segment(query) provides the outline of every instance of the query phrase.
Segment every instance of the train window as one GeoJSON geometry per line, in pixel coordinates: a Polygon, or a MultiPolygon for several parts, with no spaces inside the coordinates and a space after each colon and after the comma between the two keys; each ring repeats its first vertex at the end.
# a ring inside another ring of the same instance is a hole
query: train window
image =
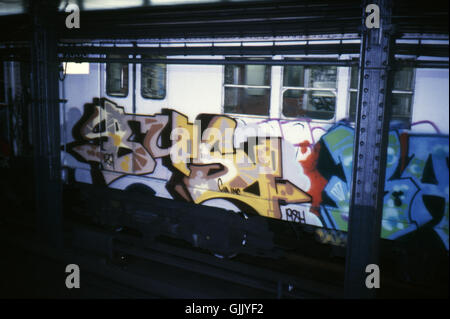
{"type": "Polygon", "coordinates": [[[333,66],[301,66],[292,65],[284,67],[282,93],[283,91],[283,115],[287,117],[305,117],[314,119],[327,120],[334,119],[336,102],[337,72],[337,67],[333,66]]]}
{"type": "MultiPolygon", "coordinates": [[[[128,82],[129,80],[128,63],[117,63],[107,63],[106,68],[107,73],[106,76],[106,92],[109,96],[120,97],[126,97],[128,94],[128,82]]],[[[117,55],[110,55],[107,57],[114,58],[127,58],[127,56],[117,55]]]]}
{"type": "Polygon", "coordinates": [[[269,115],[270,95],[270,86],[271,68],[267,65],[234,65],[230,64],[225,66],[224,93],[224,113],[234,113],[252,115],[261,115],[265,116],[269,115]]]}
{"type": "MultiPolygon", "coordinates": [[[[166,64],[158,63],[143,63],[141,69],[141,94],[144,98],[151,99],[164,99],[166,95],[166,75],[167,73],[166,64]]],[[[166,57],[143,57],[144,58],[156,58],[163,59],[166,57]]]]}
{"type": "MultiPolygon", "coordinates": [[[[392,105],[391,114],[392,120],[403,122],[409,125],[411,118],[411,111],[413,92],[414,69],[409,67],[395,71],[394,74],[392,96],[392,105]]],[[[358,67],[352,67],[351,71],[350,92],[350,119],[354,122],[356,114],[358,84],[358,67]]]]}

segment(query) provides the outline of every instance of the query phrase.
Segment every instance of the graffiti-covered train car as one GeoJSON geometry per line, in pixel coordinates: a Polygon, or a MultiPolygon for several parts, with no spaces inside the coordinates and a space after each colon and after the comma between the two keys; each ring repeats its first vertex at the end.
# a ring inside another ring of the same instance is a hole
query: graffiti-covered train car
{"type": "MultiPolygon", "coordinates": [[[[60,97],[68,102],[61,105],[62,165],[75,170],[74,177],[77,182],[103,184],[112,188],[127,189],[137,184],[143,185],[159,197],[211,206],[316,226],[320,229],[347,231],[348,220],[358,76],[358,66],[233,64],[231,56],[201,56],[202,60],[221,59],[228,62],[223,64],[100,63],[65,64],[60,89],[60,97]]],[[[448,251],[449,197],[448,155],[449,151],[448,98],[448,69],[422,69],[405,67],[394,72],[389,140],[381,238],[395,240],[424,228],[430,229],[437,239],[436,243],[448,251]]],[[[309,57],[277,55],[261,59],[285,60],[309,57]]],[[[349,59],[342,55],[337,59],[349,59]]],[[[172,59],[178,56],[162,57],[172,59]]]]}

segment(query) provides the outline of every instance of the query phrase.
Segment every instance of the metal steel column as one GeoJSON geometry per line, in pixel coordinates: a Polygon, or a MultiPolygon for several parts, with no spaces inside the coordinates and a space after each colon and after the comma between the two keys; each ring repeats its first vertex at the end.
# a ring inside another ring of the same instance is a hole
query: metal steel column
{"type": "Polygon", "coordinates": [[[378,263],[385,178],[386,159],[390,116],[389,112],[390,102],[390,69],[392,45],[391,28],[391,12],[390,1],[384,0],[372,0],[369,2],[365,2],[363,8],[363,17],[366,17],[365,8],[370,3],[377,4],[380,9],[380,28],[367,29],[363,18],[363,27],[360,56],[360,72],[358,102],[355,135],[355,140],[350,211],[346,260],[345,283],[345,298],[375,298],[376,288],[368,289],[365,282],[368,275],[365,271],[367,265],[378,263]]]}
{"type": "Polygon", "coordinates": [[[57,1],[39,1],[33,0],[30,4],[30,11],[33,24],[33,34],[31,51],[32,91],[33,102],[32,106],[33,128],[33,136],[36,202],[36,224],[39,238],[44,240],[58,247],[62,246],[62,211],[61,207],[62,189],[60,174],[60,125],[58,95],[58,76],[57,47],[54,21],[57,13],[57,1]]]}

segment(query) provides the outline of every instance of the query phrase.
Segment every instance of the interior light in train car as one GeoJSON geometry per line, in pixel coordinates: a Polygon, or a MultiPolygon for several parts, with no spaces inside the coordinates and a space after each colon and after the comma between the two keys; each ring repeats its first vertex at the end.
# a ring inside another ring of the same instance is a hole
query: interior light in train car
{"type": "Polygon", "coordinates": [[[95,0],[84,0],[83,3],[83,9],[88,10],[95,10],[110,9],[127,8],[141,6],[144,4],[144,0],[105,0],[101,1],[95,0]]]}
{"type": "Polygon", "coordinates": [[[85,62],[81,63],[71,62],[64,62],[63,64],[64,70],[64,74],[89,74],[89,63],[85,62]]]}
{"type": "Polygon", "coordinates": [[[151,3],[151,5],[173,5],[192,4],[204,3],[213,2],[218,2],[218,0],[153,0],[151,3]]]}
{"type": "MultiPolygon", "coordinates": [[[[209,3],[219,2],[223,0],[152,0],[150,5],[177,5],[190,4],[209,3]]],[[[247,1],[249,0],[227,0],[230,2],[240,2],[247,1]]],[[[264,1],[262,0],[252,0],[255,1],[264,1]]]]}
{"type": "MultiPolygon", "coordinates": [[[[64,11],[68,4],[76,4],[81,6],[83,10],[99,10],[112,9],[127,8],[145,6],[184,5],[191,4],[211,3],[220,2],[223,0],[153,0],[149,1],[139,0],[101,0],[103,1],[95,0],[59,0],[59,4],[58,11],[64,11]]],[[[249,0],[226,0],[232,2],[238,2],[247,1],[249,0]]],[[[0,1],[0,9],[2,5],[2,1],[0,1]]],[[[263,0],[252,0],[255,1],[265,1],[263,0]]]]}

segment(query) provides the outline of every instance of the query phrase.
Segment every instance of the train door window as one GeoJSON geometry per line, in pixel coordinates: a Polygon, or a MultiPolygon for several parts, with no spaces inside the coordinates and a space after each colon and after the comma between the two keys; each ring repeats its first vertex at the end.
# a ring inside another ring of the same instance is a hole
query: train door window
{"type": "Polygon", "coordinates": [[[312,66],[290,65],[284,67],[283,78],[282,99],[282,112],[285,117],[305,117],[313,119],[326,120],[330,120],[334,118],[335,114],[337,87],[337,66],[312,66]]]}
{"type": "MultiPolygon", "coordinates": [[[[391,107],[391,120],[399,122],[404,124],[409,125],[411,120],[412,110],[411,111],[414,90],[413,86],[414,82],[414,69],[410,67],[405,67],[394,72],[391,107]]],[[[354,121],[356,114],[357,98],[359,74],[358,67],[352,67],[350,85],[350,100],[349,115],[351,120],[354,121]]]]}
{"type": "MultiPolygon", "coordinates": [[[[141,94],[144,98],[151,99],[164,99],[166,95],[166,83],[167,69],[166,64],[158,63],[143,63],[141,67],[141,94]]],[[[154,58],[163,59],[166,57],[147,57],[143,56],[143,58],[154,58]]]]}
{"type": "Polygon", "coordinates": [[[359,71],[358,67],[352,67],[350,76],[349,97],[350,104],[349,111],[349,117],[351,121],[355,121],[356,112],[357,98],[358,95],[359,71]]]}
{"type": "MultiPolygon", "coordinates": [[[[120,63],[115,62],[111,63],[107,63],[106,68],[106,92],[109,96],[120,97],[126,97],[128,94],[129,72],[128,67],[128,63],[120,63]]],[[[107,57],[114,58],[127,58],[127,56],[117,55],[110,55],[107,57]]]]}
{"type": "Polygon", "coordinates": [[[251,115],[269,116],[270,95],[270,88],[271,68],[267,65],[236,65],[230,64],[225,66],[224,93],[224,112],[251,115]]]}

